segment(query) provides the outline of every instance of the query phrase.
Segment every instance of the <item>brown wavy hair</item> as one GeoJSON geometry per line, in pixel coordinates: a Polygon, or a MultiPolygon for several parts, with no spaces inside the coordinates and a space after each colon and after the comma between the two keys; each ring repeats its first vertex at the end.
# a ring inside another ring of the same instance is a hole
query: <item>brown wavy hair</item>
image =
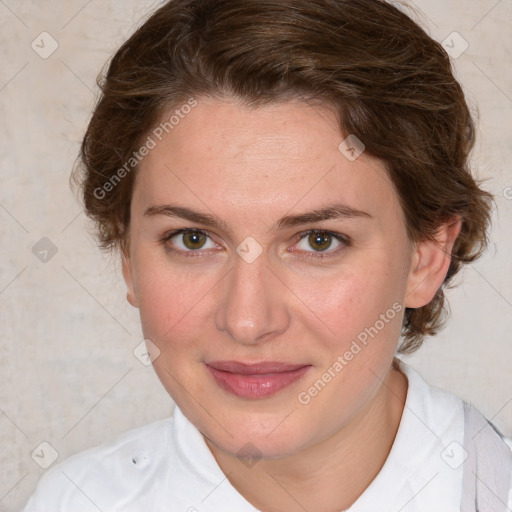
{"type": "Polygon", "coordinates": [[[452,260],[443,285],[429,304],[417,309],[406,308],[399,352],[411,353],[420,346],[425,335],[433,335],[444,325],[446,308],[443,290],[463,265],[478,258],[486,245],[493,196],[480,188],[469,170],[468,155],[474,144],[475,126],[460,85],[454,77],[448,54],[417,23],[392,4],[375,0],[171,0],[153,13],[119,49],[98,79],[101,93],[82,142],[79,163],[72,176],[79,185],[86,213],[94,220],[99,244],[103,249],[126,248],[132,190],[138,165],[132,160],[146,137],[169,111],[199,96],[235,98],[252,107],[289,99],[318,100],[329,105],[338,115],[341,133],[354,134],[365,143],[367,153],[385,161],[405,215],[409,239],[415,241],[433,239],[440,224],[460,216],[463,225],[452,252],[452,260]]]}

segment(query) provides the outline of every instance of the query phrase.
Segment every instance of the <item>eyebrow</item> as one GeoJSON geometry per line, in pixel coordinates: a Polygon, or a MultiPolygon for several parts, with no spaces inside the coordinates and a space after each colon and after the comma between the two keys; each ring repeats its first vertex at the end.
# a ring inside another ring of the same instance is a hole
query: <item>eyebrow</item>
{"type": "MultiPolygon", "coordinates": [[[[294,215],[287,215],[278,220],[273,229],[281,229],[328,220],[339,220],[355,218],[374,218],[369,213],[343,204],[333,204],[322,208],[308,211],[294,215]]],[[[144,216],[151,216],[162,215],[180,218],[212,227],[218,229],[229,231],[227,224],[221,219],[216,216],[200,212],[184,207],[173,205],[159,205],[147,208],[144,213],[144,216]]]]}

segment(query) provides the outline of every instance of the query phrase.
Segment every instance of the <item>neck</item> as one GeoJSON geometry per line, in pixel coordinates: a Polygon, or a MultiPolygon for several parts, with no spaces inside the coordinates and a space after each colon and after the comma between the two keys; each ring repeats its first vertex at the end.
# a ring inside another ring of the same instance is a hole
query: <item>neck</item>
{"type": "Polygon", "coordinates": [[[291,456],[277,459],[262,459],[250,468],[237,458],[221,450],[207,440],[208,445],[223,472],[228,476],[231,483],[246,500],[263,512],[318,510],[333,511],[345,510],[353,504],[380,471],[390,451],[400,423],[407,392],[407,379],[400,371],[391,368],[378,391],[366,408],[362,410],[352,422],[329,438],[291,456]]]}

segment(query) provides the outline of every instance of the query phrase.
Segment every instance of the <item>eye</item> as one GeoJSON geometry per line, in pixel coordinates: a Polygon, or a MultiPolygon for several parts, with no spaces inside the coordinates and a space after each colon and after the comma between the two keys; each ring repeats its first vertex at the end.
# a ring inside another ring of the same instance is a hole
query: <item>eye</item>
{"type": "Polygon", "coordinates": [[[191,252],[200,250],[215,249],[217,246],[204,231],[193,229],[183,229],[169,233],[164,237],[164,241],[168,243],[170,242],[178,251],[191,252]]]}
{"type": "MultiPolygon", "coordinates": [[[[315,230],[311,230],[307,232],[299,235],[301,237],[296,247],[299,250],[311,253],[328,253],[329,255],[332,253],[337,253],[339,249],[349,245],[349,238],[341,234],[337,234],[327,231],[315,230]]],[[[310,256],[323,257],[323,254],[312,254],[310,256]]]]}

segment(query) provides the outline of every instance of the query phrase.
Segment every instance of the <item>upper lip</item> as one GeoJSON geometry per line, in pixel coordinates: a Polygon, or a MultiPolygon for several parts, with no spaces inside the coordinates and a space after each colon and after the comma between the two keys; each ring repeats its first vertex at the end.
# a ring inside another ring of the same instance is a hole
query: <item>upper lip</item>
{"type": "Polygon", "coordinates": [[[237,361],[212,361],[205,364],[217,370],[244,375],[254,375],[272,373],[290,372],[309,365],[307,364],[293,364],[275,361],[266,361],[255,363],[245,363],[237,361]]]}

